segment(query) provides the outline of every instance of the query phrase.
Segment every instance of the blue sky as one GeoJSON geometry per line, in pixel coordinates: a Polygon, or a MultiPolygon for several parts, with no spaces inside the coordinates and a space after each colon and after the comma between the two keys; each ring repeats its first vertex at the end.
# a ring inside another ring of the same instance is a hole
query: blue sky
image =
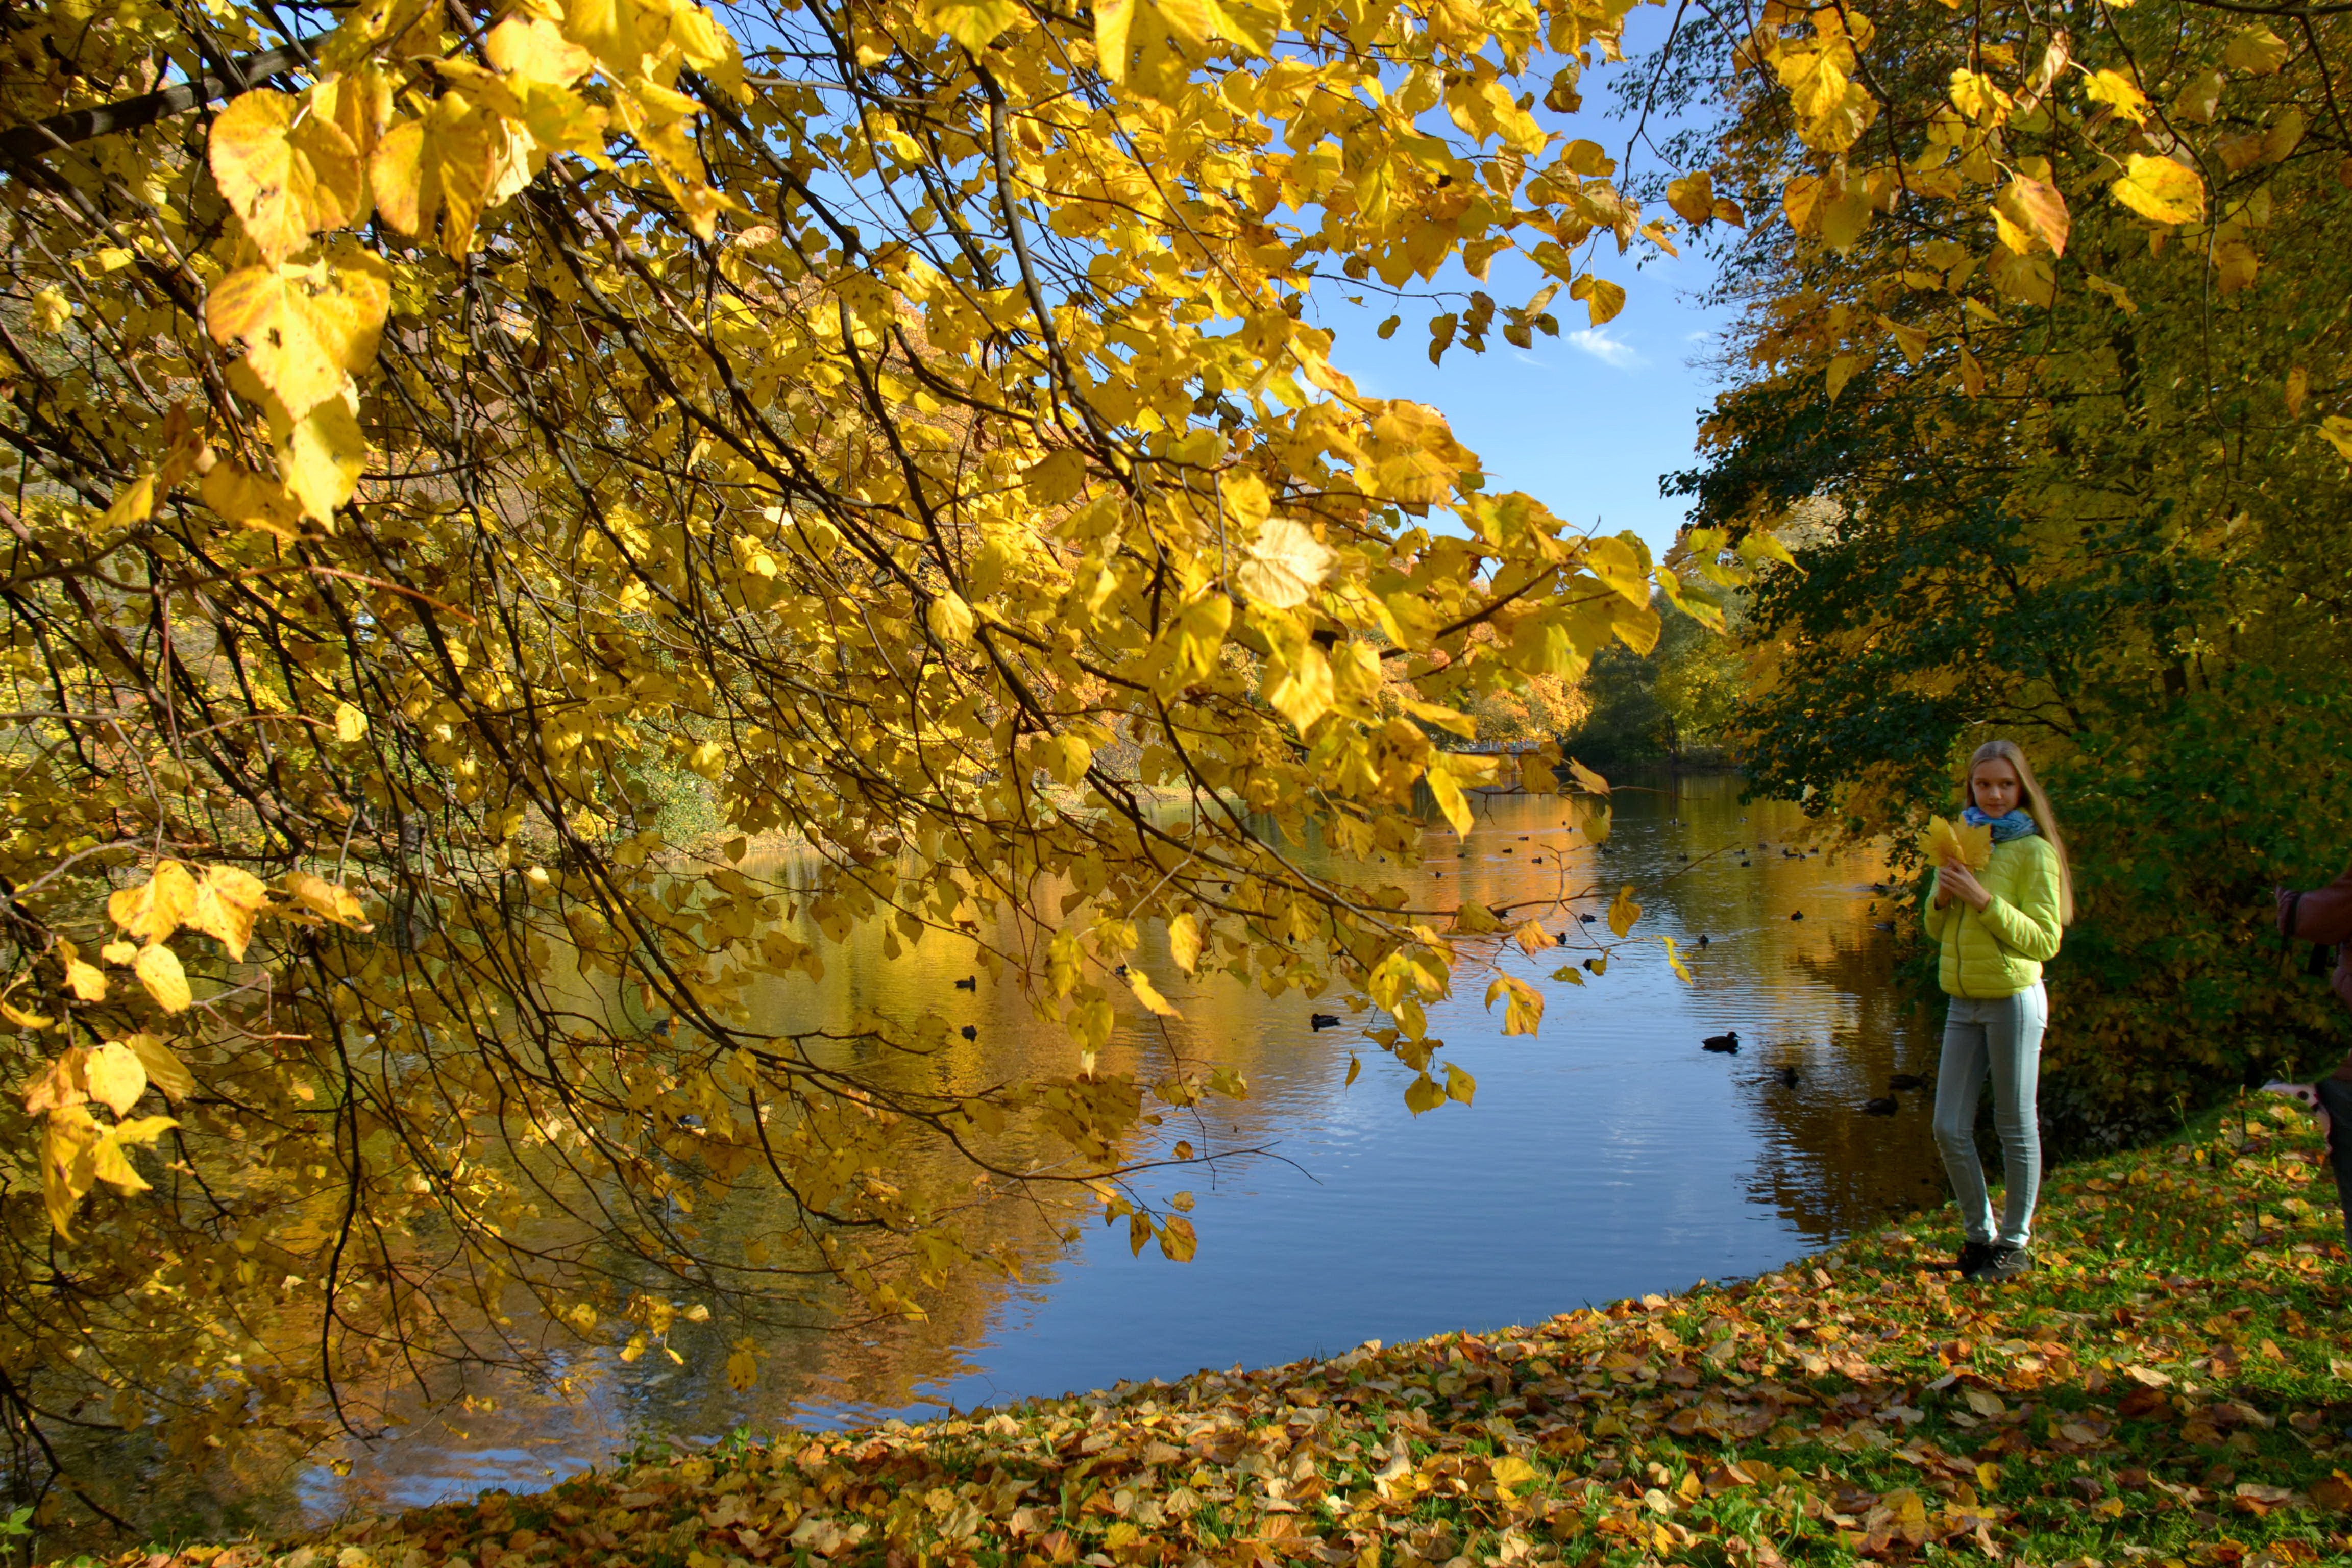
{"type": "MultiPolygon", "coordinates": [[[[1427,362],[1429,307],[1402,309],[1403,322],[1386,342],[1375,331],[1393,307],[1376,292],[1360,309],[1345,303],[1348,286],[1337,278],[1315,289],[1315,315],[1339,334],[1332,358],[1368,395],[1424,401],[1446,414],[1458,438],[1485,460],[1493,490],[1526,490],[1579,526],[1612,533],[1630,527],[1660,551],[1684,521],[1685,503],[1659,495],[1659,476],[1692,466],[1698,417],[1711,404],[1718,381],[1707,363],[1725,317],[1700,308],[1697,298],[1713,279],[1709,260],[1691,245],[1677,258],[1656,257],[1636,269],[1639,250],[1619,258],[1604,243],[1597,269],[1629,290],[1623,311],[1601,330],[1587,329],[1585,307],[1560,295],[1549,306],[1562,331],[1520,352],[1493,333],[1482,356],[1454,345],[1438,368],[1427,362]]],[[[1631,125],[1608,115],[1607,75],[1595,70],[1585,79],[1585,108],[1573,117],[1536,110],[1542,124],[1593,139],[1622,158],[1631,125]]],[[[1508,256],[1497,258],[1486,287],[1502,307],[1521,305],[1542,281],[1531,266],[1508,256]]],[[[1629,53],[1639,53],[1664,37],[1665,15],[1647,6],[1629,19],[1629,53]]],[[[1477,286],[1456,268],[1440,275],[1436,288],[1465,290],[1477,286]]]]}

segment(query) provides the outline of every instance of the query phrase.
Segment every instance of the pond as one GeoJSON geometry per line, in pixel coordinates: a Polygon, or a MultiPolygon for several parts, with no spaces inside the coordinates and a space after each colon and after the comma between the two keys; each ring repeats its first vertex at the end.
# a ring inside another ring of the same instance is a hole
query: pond
{"type": "MultiPolygon", "coordinates": [[[[1162,961],[1150,973],[1186,1016],[1161,1034],[1131,1018],[1104,1064],[1143,1067],[1169,1049],[1246,1074],[1249,1096],[1151,1135],[1229,1157],[1162,1184],[1192,1191],[1200,1248],[1190,1264],[1129,1251],[1126,1227],[1089,1223],[1072,1243],[1024,1205],[1002,1226],[1024,1261],[1022,1279],[960,1284],[924,1323],[771,1336],[755,1388],[738,1394],[721,1373],[730,1334],[718,1322],[674,1334],[684,1364],[653,1354],[625,1366],[608,1351],[565,1364],[558,1393],[485,1379],[459,1403],[289,1472],[240,1477],[245,1522],[278,1528],[501,1489],[535,1490],[642,1442],[708,1443],[734,1430],[914,1416],[1215,1368],[1272,1364],[1381,1341],[1536,1321],[1579,1306],[1763,1271],[1945,1194],[1922,1090],[1899,1093],[1894,1114],[1865,1112],[1898,1073],[1932,1075],[1937,1037],[1892,978],[1895,910],[1874,857],[1807,849],[1795,807],[1739,802],[1736,779],[1699,774],[1619,791],[1613,837],[1597,850],[1567,831],[1564,801],[1517,795],[1481,795],[1468,838],[1434,829],[1426,875],[1453,895],[1492,903],[1562,888],[1596,915],[1624,883],[1645,907],[1635,937],[1675,937],[1691,975],[1682,981],[1655,941],[1624,949],[1581,985],[1547,977],[1587,955],[1573,911],[1556,921],[1572,944],[1511,965],[1547,994],[1540,1034],[1507,1038],[1467,975],[1431,1018],[1450,1058],[1475,1076],[1475,1100],[1412,1116],[1402,1100],[1411,1072],[1361,1038],[1369,1016],[1317,1032],[1308,1018],[1334,1003],[1186,984],[1162,961]],[[1702,1037],[1738,1031],[1737,1055],[1703,1050],[1702,1037]]],[[[819,985],[782,982],[762,1005],[803,1025],[812,1010],[955,1008],[950,1022],[974,1022],[985,1075],[1069,1070],[1070,1048],[1008,989],[957,991],[971,959],[934,939],[891,961],[858,932],[819,985]]]]}

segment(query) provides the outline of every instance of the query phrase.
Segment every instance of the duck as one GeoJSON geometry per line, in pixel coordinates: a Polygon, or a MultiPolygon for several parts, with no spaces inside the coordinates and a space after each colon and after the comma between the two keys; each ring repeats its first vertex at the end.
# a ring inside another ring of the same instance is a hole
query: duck
{"type": "Polygon", "coordinates": [[[1772,1076],[1783,1088],[1792,1089],[1798,1087],[1801,1077],[1798,1068],[1784,1065],[1775,1070],[1772,1076]]]}
{"type": "Polygon", "coordinates": [[[970,976],[953,981],[953,988],[961,991],[976,991],[977,981],[975,976],[970,976]]]}
{"type": "Polygon", "coordinates": [[[1126,978],[1129,973],[1128,964],[1121,963],[1116,966],[1113,972],[1116,977],[1126,978]]]}
{"type": "Polygon", "coordinates": [[[1595,923],[1599,918],[1594,914],[1590,912],[1582,912],[1578,915],[1578,919],[1580,923],[1595,923]]]}
{"type": "Polygon", "coordinates": [[[975,1026],[967,1024],[959,1031],[962,1037],[969,1041],[976,1040],[978,1032],[975,1026]]]}
{"type": "Polygon", "coordinates": [[[1735,1029],[1717,1036],[1706,1037],[1701,1043],[1704,1050],[1721,1054],[1736,1054],[1739,1048],[1739,1037],[1735,1029]]]}
{"type": "Polygon", "coordinates": [[[1323,1013],[1311,1013],[1309,1021],[1311,1029],[1318,1032],[1341,1026],[1341,1020],[1338,1016],[1323,1013]]]}
{"type": "Polygon", "coordinates": [[[1696,940],[1696,945],[1703,949],[1710,945],[1710,937],[1705,933],[1700,933],[1696,940]]]}
{"type": "Polygon", "coordinates": [[[1792,911],[1789,917],[1791,921],[1800,921],[1803,920],[1804,916],[1801,911],[1792,911]]]}
{"type": "Polygon", "coordinates": [[[1862,1107],[1864,1114],[1878,1117],[1893,1116],[1900,1110],[1900,1102],[1891,1096],[1868,1100],[1862,1107]]]}
{"type": "Polygon", "coordinates": [[[1916,1090],[1925,1087],[1926,1080],[1919,1075],[1909,1073],[1897,1073],[1891,1077],[1889,1082],[1890,1092],[1916,1090]]]}

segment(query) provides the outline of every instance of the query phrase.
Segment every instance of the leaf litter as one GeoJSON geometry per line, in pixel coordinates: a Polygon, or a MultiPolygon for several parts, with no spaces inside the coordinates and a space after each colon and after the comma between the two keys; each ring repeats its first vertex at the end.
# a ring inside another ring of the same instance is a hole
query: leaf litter
{"type": "Polygon", "coordinates": [[[348,1523],[304,1540],[124,1554],[123,1568],[711,1568],[824,1563],[1216,1568],[1432,1563],[1456,1568],[1975,1561],[2085,1568],[2281,1568],[2352,1554],[2352,1363],[2341,1323],[2352,1286],[2317,1134],[2284,1106],[2224,1117],[2169,1144],[2062,1169],[2045,1186],[2034,1275],[2004,1286],[1967,1284],[1948,1272],[1948,1219],[1930,1212],[1757,1279],[1569,1312],[1530,1328],[1437,1337],[1256,1372],[1210,1373],[919,1424],[773,1436],[581,1476],[540,1495],[504,1495],[348,1523]]]}

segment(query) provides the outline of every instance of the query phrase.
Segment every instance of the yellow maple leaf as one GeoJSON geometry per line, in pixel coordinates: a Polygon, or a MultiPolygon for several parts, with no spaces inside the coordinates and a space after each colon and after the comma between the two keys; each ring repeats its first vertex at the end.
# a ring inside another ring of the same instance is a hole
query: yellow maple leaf
{"type": "Polygon", "coordinates": [[[1981,869],[1989,863],[1991,846],[1990,827],[1952,823],[1938,816],[1931,819],[1923,840],[1923,852],[1930,864],[1938,867],[1955,862],[1972,870],[1981,869]]]}

